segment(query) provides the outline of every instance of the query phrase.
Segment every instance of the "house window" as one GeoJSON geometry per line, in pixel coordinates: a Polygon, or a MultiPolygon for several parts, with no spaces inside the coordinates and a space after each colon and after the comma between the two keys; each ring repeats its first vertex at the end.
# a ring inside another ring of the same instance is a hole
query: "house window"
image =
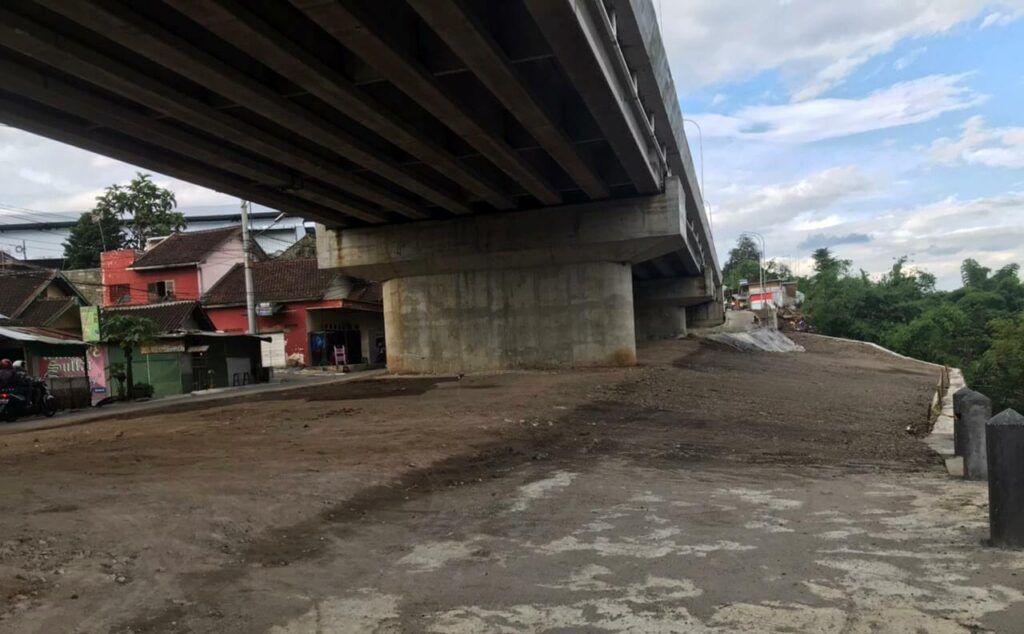
{"type": "Polygon", "coordinates": [[[167,280],[147,284],[148,295],[149,302],[171,300],[175,298],[175,288],[173,280],[167,280]]]}
{"type": "Polygon", "coordinates": [[[110,292],[109,299],[111,304],[118,305],[130,303],[131,295],[130,285],[126,284],[118,284],[110,286],[110,292]]]}

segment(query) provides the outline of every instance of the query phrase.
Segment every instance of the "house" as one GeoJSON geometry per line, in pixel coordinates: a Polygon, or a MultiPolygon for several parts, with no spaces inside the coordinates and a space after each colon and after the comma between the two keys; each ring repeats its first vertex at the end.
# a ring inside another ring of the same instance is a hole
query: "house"
{"type": "MultiPolygon", "coordinates": [[[[101,273],[104,290],[103,306],[137,305],[177,300],[197,300],[235,265],[243,260],[242,233],[239,225],[201,231],[179,232],[166,237],[151,239],[143,252],[130,249],[104,252],[101,256],[101,273]]],[[[262,256],[262,251],[256,248],[258,258],[262,256]]]]}
{"type": "Polygon", "coordinates": [[[87,300],[58,270],[48,269],[0,269],[0,322],[9,325],[47,328],[64,332],[77,337],[81,336],[81,324],[78,307],[89,304],[87,300]]]}
{"type": "Polygon", "coordinates": [[[101,269],[99,268],[88,268],[86,269],[65,269],[60,272],[91,305],[99,306],[103,305],[104,298],[101,269]]]}
{"type": "MultiPolygon", "coordinates": [[[[315,258],[277,259],[252,263],[252,271],[259,333],[271,339],[264,346],[264,366],[281,367],[290,363],[310,366],[336,364],[335,350],[344,347],[346,358],[342,361],[350,364],[380,362],[384,344],[383,305],[380,285],[351,278],[335,270],[319,268],[315,258]]],[[[227,332],[245,332],[248,327],[244,267],[240,264],[235,266],[203,296],[203,303],[211,319],[218,329],[227,332]]]]}
{"type": "Polygon", "coordinates": [[[765,280],[763,285],[759,282],[751,282],[745,285],[741,284],[741,293],[746,296],[751,310],[759,310],[772,306],[778,308],[799,306],[803,300],[803,294],[797,290],[797,282],[777,279],[773,280],[765,280]]]}
{"type": "MultiPolygon", "coordinates": [[[[149,319],[155,323],[160,333],[153,342],[134,350],[132,364],[134,381],[153,385],[155,397],[182,394],[198,390],[244,385],[265,380],[261,358],[260,339],[244,334],[214,332],[213,324],[200,304],[193,299],[146,305],[110,307],[102,308],[100,322],[112,315],[127,315],[149,319]]],[[[89,374],[94,400],[98,402],[114,395],[117,380],[112,380],[111,367],[125,362],[123,352],[117,344],[92,341],[89,352],[89,374]]]]}

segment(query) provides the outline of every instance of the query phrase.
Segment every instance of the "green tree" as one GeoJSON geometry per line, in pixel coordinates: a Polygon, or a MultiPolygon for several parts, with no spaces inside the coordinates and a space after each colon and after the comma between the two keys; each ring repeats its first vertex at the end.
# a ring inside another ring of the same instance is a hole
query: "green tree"
{"type": "Polygon", "coordinates": [[[75,269],[80,268],[97,268],[100,264],[100,255],[102,251],[121,249],[124,245],[121,222],[113,213],[101,211],[97,214],[87,212],[82,214],[71,230],[67,240],[63,243],[65,256],[65,268],[75,269]]]}
{"type": "Polygon", "coordinates": [[[891,338],[891,345],[900,352],[912,357],[945,365],[955,366],[962,365],[967,352],[968,344],[963,335],[969,330],[969,317],[953,304],[944,303],[930,309],[914,320],[897,330],[891,338]]]}
{"type": "Polygon", "coordinates": [[[1014,319],[996,319],[990,325],[992,337],[991,343],[976,365],[966,373],[969,384],[992,398],[994,412],[1010,407],[1024,413],[1024,315],[1014,319]]]}
{"type": "Polygon", "coordinates": [[[98,199],[93,214],[103,216],[110,215],[121,220],[123,224],[124,248],[143,249],[148,238],[166,235],[185,228],[185,220],[183,214],[176,211],[176,200],[173,192],[156,185],[148,174],[138,173],[134,179],[126,185],[110,185],[98,199]]]}
{"type": "Polygon", "coordinates": [[[147,318],[118,314],[114,314],[104,318],[102,325],[102,333],[105,341],[118,344],[125,357],[124,366],[126,377],[127,396],[129,400],[134,399],[135,393],[134,386],[132,357],[135,348],[153,342],[160,331],[155,322],[147,318]]]}
{"type": "Polygon", "coordinates": [[[760,250],[754,240],[747,236],[741,236],[738,240],[736,246],[730,250],[729,256],[722,270],[725,285],[734,290],[739,289],[741,279],[754,280],[759,278],[761,255],[760,250]]]}

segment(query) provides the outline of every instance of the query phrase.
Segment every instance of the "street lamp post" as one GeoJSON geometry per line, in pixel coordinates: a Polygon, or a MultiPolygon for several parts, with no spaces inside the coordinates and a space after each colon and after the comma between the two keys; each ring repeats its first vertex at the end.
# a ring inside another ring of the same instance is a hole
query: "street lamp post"
{"type": "Polygon", "coordinates": [[[741,236],[754,237],[758,238],[760,240],[761,246],[759,262],[759,279],[761,295],[763,296],[765,289],[766,242],[763,235],[759,233],[750,231],[747,231],[740,234],[741,236]]]}

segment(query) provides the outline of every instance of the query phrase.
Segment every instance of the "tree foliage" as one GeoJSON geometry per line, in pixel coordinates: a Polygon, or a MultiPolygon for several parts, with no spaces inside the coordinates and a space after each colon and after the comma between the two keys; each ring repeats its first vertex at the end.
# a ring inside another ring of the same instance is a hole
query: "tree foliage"
{"type": "Polygon", "coordinates": [[[124,240],[121,221],[110,212],[96,214],[87,212],[82,214],[71,230],[68,239],[64,242],[65,268],[73,269],[84,268],[97,268],[100,264],[100,253],[105,250],[114,250],[124,248],[124,240]]]}
{"type": "Polygon", "coordinates": [[[906,258],[897,258],[889,272],[875,280],[862,271],[858,274],[851,273],[849,260],[841,260],[827,249],[819,249],[812,254],[815,264],[813,276],[799,280],[807,298],[804,308],[812,323],[821,333],[875,342],[912,357],[964,369],[969,384],[986,393],[997,408],[1024,407],[1024,290],[1017,264],[1007,265],[995,272],[972,259],[965,260],[961,268],[962,288],[949,292],[936,291],[935,277],[929,273],[908,268],[906,258]]]}
{"type": "Polygon", "coordinates": [[[152,237],[163,236],[185,228],[185,220],[183,214],[176,211],[176,200],[173,192],[156,185],[148,174],[138,173],[135,178],[126,185],[110,185],[97,200],[93,215],[110,215],[121,220],[125,248],[144,249],[147,239],[152,237]]]}
{"type": "MultiPolygon", "coordinates": [[[[760,280],[762,255],[756,242],[748,236],[741,236],[738,240],[736,246],[730,251],[729,256],[722,270],[724,283],[729,288],[736,291],[740,286],[740,280],[746,279],[751,282],[760,280]]],[[[790,266],[773,259],[764,263],[764,273],[765,279],[789,279],[793,276],[790,266]]]]}
{"type": "Polygon", "coordinates": [[[64,244],[66,268],[93,268],[99,266],[101,251],[126,248],[143,249],[149,238],[167,235],[185,228],[185,216],[176,210],[176,200],[172,191],[157,186],[148,174],[139,173],[126,185],[115,184],[108,187],[96,200],[96,205],[91,212],[82,214],[64,244]]]}

